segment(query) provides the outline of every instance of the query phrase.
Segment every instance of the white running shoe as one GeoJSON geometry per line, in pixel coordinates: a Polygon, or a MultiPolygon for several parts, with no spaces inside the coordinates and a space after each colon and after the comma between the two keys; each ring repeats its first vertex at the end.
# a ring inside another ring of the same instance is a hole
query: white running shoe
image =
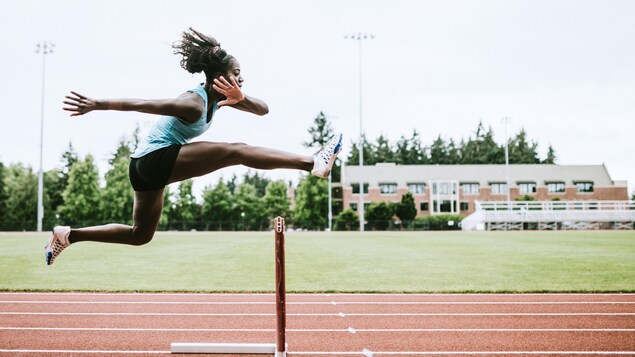
{"type": "Polygon", "coordinates": [[[69,239],[68,239],[71,229],[70,227],[66,226],[55,226],[52,232],[52,236],[45,246],[45,259],[47,265],[52,265],[57,256],[67,247],[70,245],[69,239]]]}
{"type": "Polygon", "coordinates": [[[322,178],[327,178],[331,170],[337,156],[341,150],[342,146],[342,134],[338,133],[331,139],[317,152],[313,155],[314,163],[314,167],[311,172],[315,176],[322,178]]]}

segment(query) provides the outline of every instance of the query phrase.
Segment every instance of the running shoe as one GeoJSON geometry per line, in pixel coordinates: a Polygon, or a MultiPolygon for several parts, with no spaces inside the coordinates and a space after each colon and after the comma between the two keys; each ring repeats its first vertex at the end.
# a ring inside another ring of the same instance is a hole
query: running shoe
{"type": "Polygon", "coordinates": [[[314,163],[314,167],[311,172],[315,176],[323,178],[327,178],[331,170],[337,156],[340,152],[342,147],[342,134],[338,133],[331,139],[317,152],[313,155],[314,163]]]}
{"type": "Polygon", "coordinates": [[[47,265],[52,265],[57,256],[67,247],[70,245],[69,239],[68,239],[71,229],[70,227],[66,226],[56,226],[52,232],[52,236],[45,246],[45,259],[47,265]]]}

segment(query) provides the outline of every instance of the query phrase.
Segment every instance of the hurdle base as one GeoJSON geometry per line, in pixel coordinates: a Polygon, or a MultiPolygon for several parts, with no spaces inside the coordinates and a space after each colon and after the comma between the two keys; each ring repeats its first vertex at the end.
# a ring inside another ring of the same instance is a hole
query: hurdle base
{"type": "Polygon", "coordinates": [[[234,343],[171,343],[171,353],[176,354],[231,354],[235,353],[250,354],[273,354],[277,357],[286,357],[286,351],[277,351],[276,344],[256,344],[234,343]]]}

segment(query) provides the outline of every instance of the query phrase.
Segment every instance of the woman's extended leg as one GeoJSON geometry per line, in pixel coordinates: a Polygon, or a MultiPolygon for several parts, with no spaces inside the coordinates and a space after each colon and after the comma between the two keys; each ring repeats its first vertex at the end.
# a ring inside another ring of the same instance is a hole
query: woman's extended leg
{"type": "Polygon", "coordinates": [[[136,245],[142,245],[148,243],[152,238],[157,228],[161,214],[163,205],[163,189],[160,190],[139,192],[135,190],[135,196],[133,212],[133,226],[118,224],[109,224],[100,226],[72,229],[69,238],[69,243],[73,243],[81,241],[90,241],[136,245]]]}
{"type": "Polygon", "coordinates": [[[282,151],[239,143],[196,142],[185,145],[181,148],[168,182],[170,183],[204,175],[222,168],[235,165],[243,165],[258,169],[274,169],[283,168],[310,171],[315,167],[313,157],[299,155],[282,151]]]}
{"type": "Polygon", "coordinates": [[[45,257],[47,265],[52,265],[57,256],[66,248],[73,243],[81,241],[89,241],[135,245],[142,245],[148,243],[153,237],[158,225],[161,214],[163,203],[163,189],[158,190],[142,192],[135,191],[135,198],[133,212],[133,226],[118,224],[112,224],[74,229],[58,226],[53,229],[53,235],[45,247],[45,257]]]}

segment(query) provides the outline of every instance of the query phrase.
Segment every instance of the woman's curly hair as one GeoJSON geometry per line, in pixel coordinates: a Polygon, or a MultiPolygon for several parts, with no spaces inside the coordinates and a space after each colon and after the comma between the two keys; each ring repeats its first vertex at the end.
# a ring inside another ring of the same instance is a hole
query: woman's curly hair
{"type": "Polygon", "coordinates": [[[181,41],[173,44],[174,53],[182,56],[180,63],[182,68],[191,73],[195,73],[204,72],[206,76],[210,80],[220,74],[225,74],[230,64],[234,57],[228,54],[224,49],[220,48],[220,44],[215,38],[203,34],[191,28],[187,31],[183,32],[181,41]]]}

